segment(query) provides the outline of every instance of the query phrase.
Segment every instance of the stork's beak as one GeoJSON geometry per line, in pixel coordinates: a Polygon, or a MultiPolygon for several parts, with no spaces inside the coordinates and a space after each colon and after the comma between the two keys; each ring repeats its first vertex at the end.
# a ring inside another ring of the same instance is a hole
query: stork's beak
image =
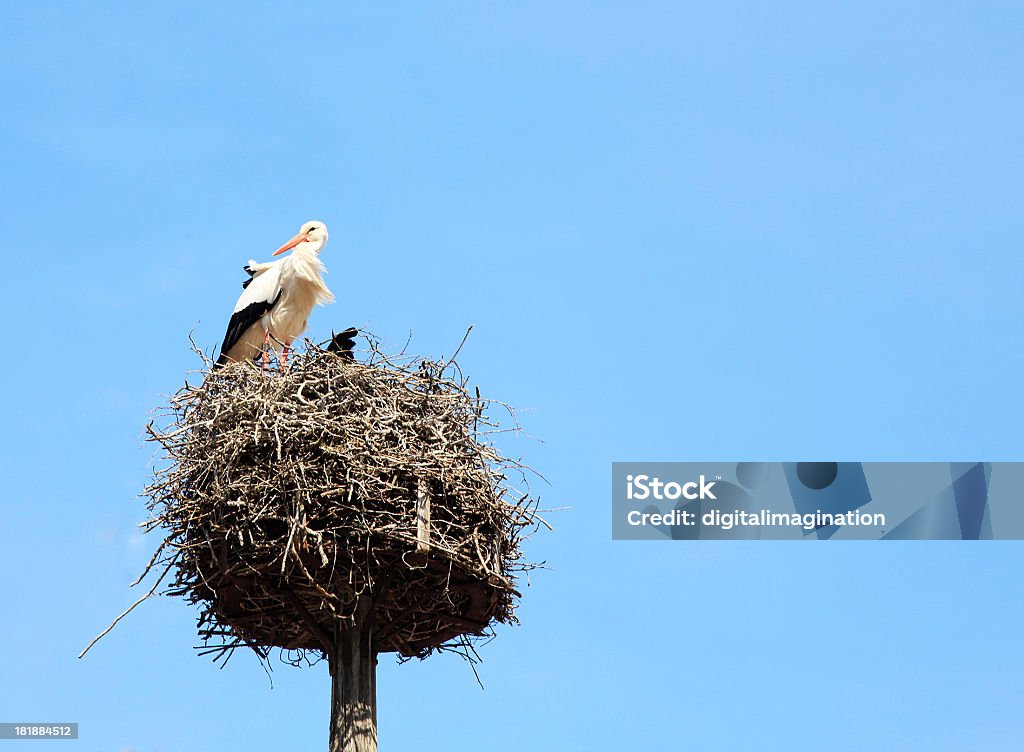
{"type": "Polygon", "coordinates": [[[275,251],[272,255],[275,256],[283,253],[293,248],[306,239],[306,235],[302,233],[298,233],[287,242],[275,251]]]}

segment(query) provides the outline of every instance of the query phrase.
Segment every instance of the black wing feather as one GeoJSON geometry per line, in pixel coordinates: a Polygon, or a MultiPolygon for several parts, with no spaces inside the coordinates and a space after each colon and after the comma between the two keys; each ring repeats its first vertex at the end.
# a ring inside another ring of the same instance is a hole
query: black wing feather
{"type": "Polygon", "coordinates": [[[354,355],[353,351],[355,344],[355,339],[358,335],[358,329],[351,327],[340,333],[333,335],[331,342],[327,349],[330,352],[335,353],[347,361],[354,361],[354,355]]]}
{"type": "Polygon", "coordinates": [[[279,289],[273,301],[262,301],[251,304],[245,308],[233,314],[229,322],[226,334],[221,347],[221,353],[217,361],[217,365],[223,365],[229,362],[226,354],[241,338],[245,332],[279,301],[283,290],[279,289]]]}

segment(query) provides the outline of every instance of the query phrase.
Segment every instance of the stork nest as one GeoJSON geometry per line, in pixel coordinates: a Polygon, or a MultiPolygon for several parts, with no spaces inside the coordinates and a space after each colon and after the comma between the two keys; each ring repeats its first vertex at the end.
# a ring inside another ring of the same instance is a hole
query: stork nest
{"type": "Polygon", "coordinates": [[[389,358],[372,344],[367,363],[357,363],[311,344],[284,368],[265,371],[254,362],[204,369],[202,383],[186,385],[170,398],[165,414],[147,427],[151,439],[161,446],[165,459],[145,493],[151,517],[145,526],[166,536],[146,571],[161,564],[174,581],[161,592],[199,604],[198,628],[203,650],[225,660],[238,647],[249,646],[265,659],[274,646],[306,659],[330,653],[337,619],[351,619],[357,598],[371,597],[377,651],[422,657],[435,650],[472,650],[472,637],[489,635],[493,623],[516,623],[516,574],[533,567],[523,560],[520,543],[540,523],[534,498],[518,489],[524,482],[521,465],[498,454],[488,437],[500,428],[487,412],[494,404],[471,392],[455,363],[389,358]]]}

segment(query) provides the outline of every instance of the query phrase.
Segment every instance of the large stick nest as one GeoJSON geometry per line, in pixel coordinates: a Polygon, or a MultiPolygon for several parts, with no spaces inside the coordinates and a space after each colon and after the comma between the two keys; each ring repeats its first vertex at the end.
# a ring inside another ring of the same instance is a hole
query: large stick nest
{"type": "Polygon", "coordinates": [[[372,597],[377,650],[421,657],[436,649],[469,647],[468,637],[486,634],[493,623],[515,623],[516,573],[528,569],[520,550],[521,539],[539,523],[534,500],[511,485],[509,476],[521,483],[521,466],[499,454],[488,439],[499,427],[488,416],[489,403],[470,391],[456,364],[410,359],[388,359],[374,346],[365,365],[314,346],[294,356],[286,369],[263,370],[258,364],[242,363],[203,371],[201,384],[187,384],[170,398],[165,415],[149,426],[150,437],[162,447],[164,457],[146,494],[152,516],[146,527],[166,535],[150,566],[163,563],[174,579],[164,592],[200,605],[199,633],[207,650],[225,658],[238,646],[249,646],[265,658],[270,647],[329,654],[337,619],[350,618],[357,597],[372,597]]]}

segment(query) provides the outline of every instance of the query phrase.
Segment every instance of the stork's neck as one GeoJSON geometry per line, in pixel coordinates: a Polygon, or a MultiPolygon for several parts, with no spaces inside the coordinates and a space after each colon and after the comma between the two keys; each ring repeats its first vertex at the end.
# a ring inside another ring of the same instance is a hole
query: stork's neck
{"type": "Polygon", "coordinates": [[[323,248],[326,243],[326,239],[322,237],[317,239],[303,242],[298,245],[295,250],[298,251],[300,250],[304,252],[318,254],[323,248]]]}
{"type": "Polygon", "coordinates": [[[307,250],[304,246],[309,244],[302,244],[294,249],[290,255],[286,258],[287,266],[292,267],[295,272],[301,276],[305,276],[305,272],[315,273],[318,278],[320,273],[326,270],[317,253],[311,250],[307,250]]]}
{"type": "Polygon", "coordinates": [[[318,303],[328,302],[334,298],[320,275],[327,270],[316,252],[304,249],[301,245],[282,261],[282,284],[287,292],[290,286],[289,282],[300,280],[314,288],[318,303]]]}

